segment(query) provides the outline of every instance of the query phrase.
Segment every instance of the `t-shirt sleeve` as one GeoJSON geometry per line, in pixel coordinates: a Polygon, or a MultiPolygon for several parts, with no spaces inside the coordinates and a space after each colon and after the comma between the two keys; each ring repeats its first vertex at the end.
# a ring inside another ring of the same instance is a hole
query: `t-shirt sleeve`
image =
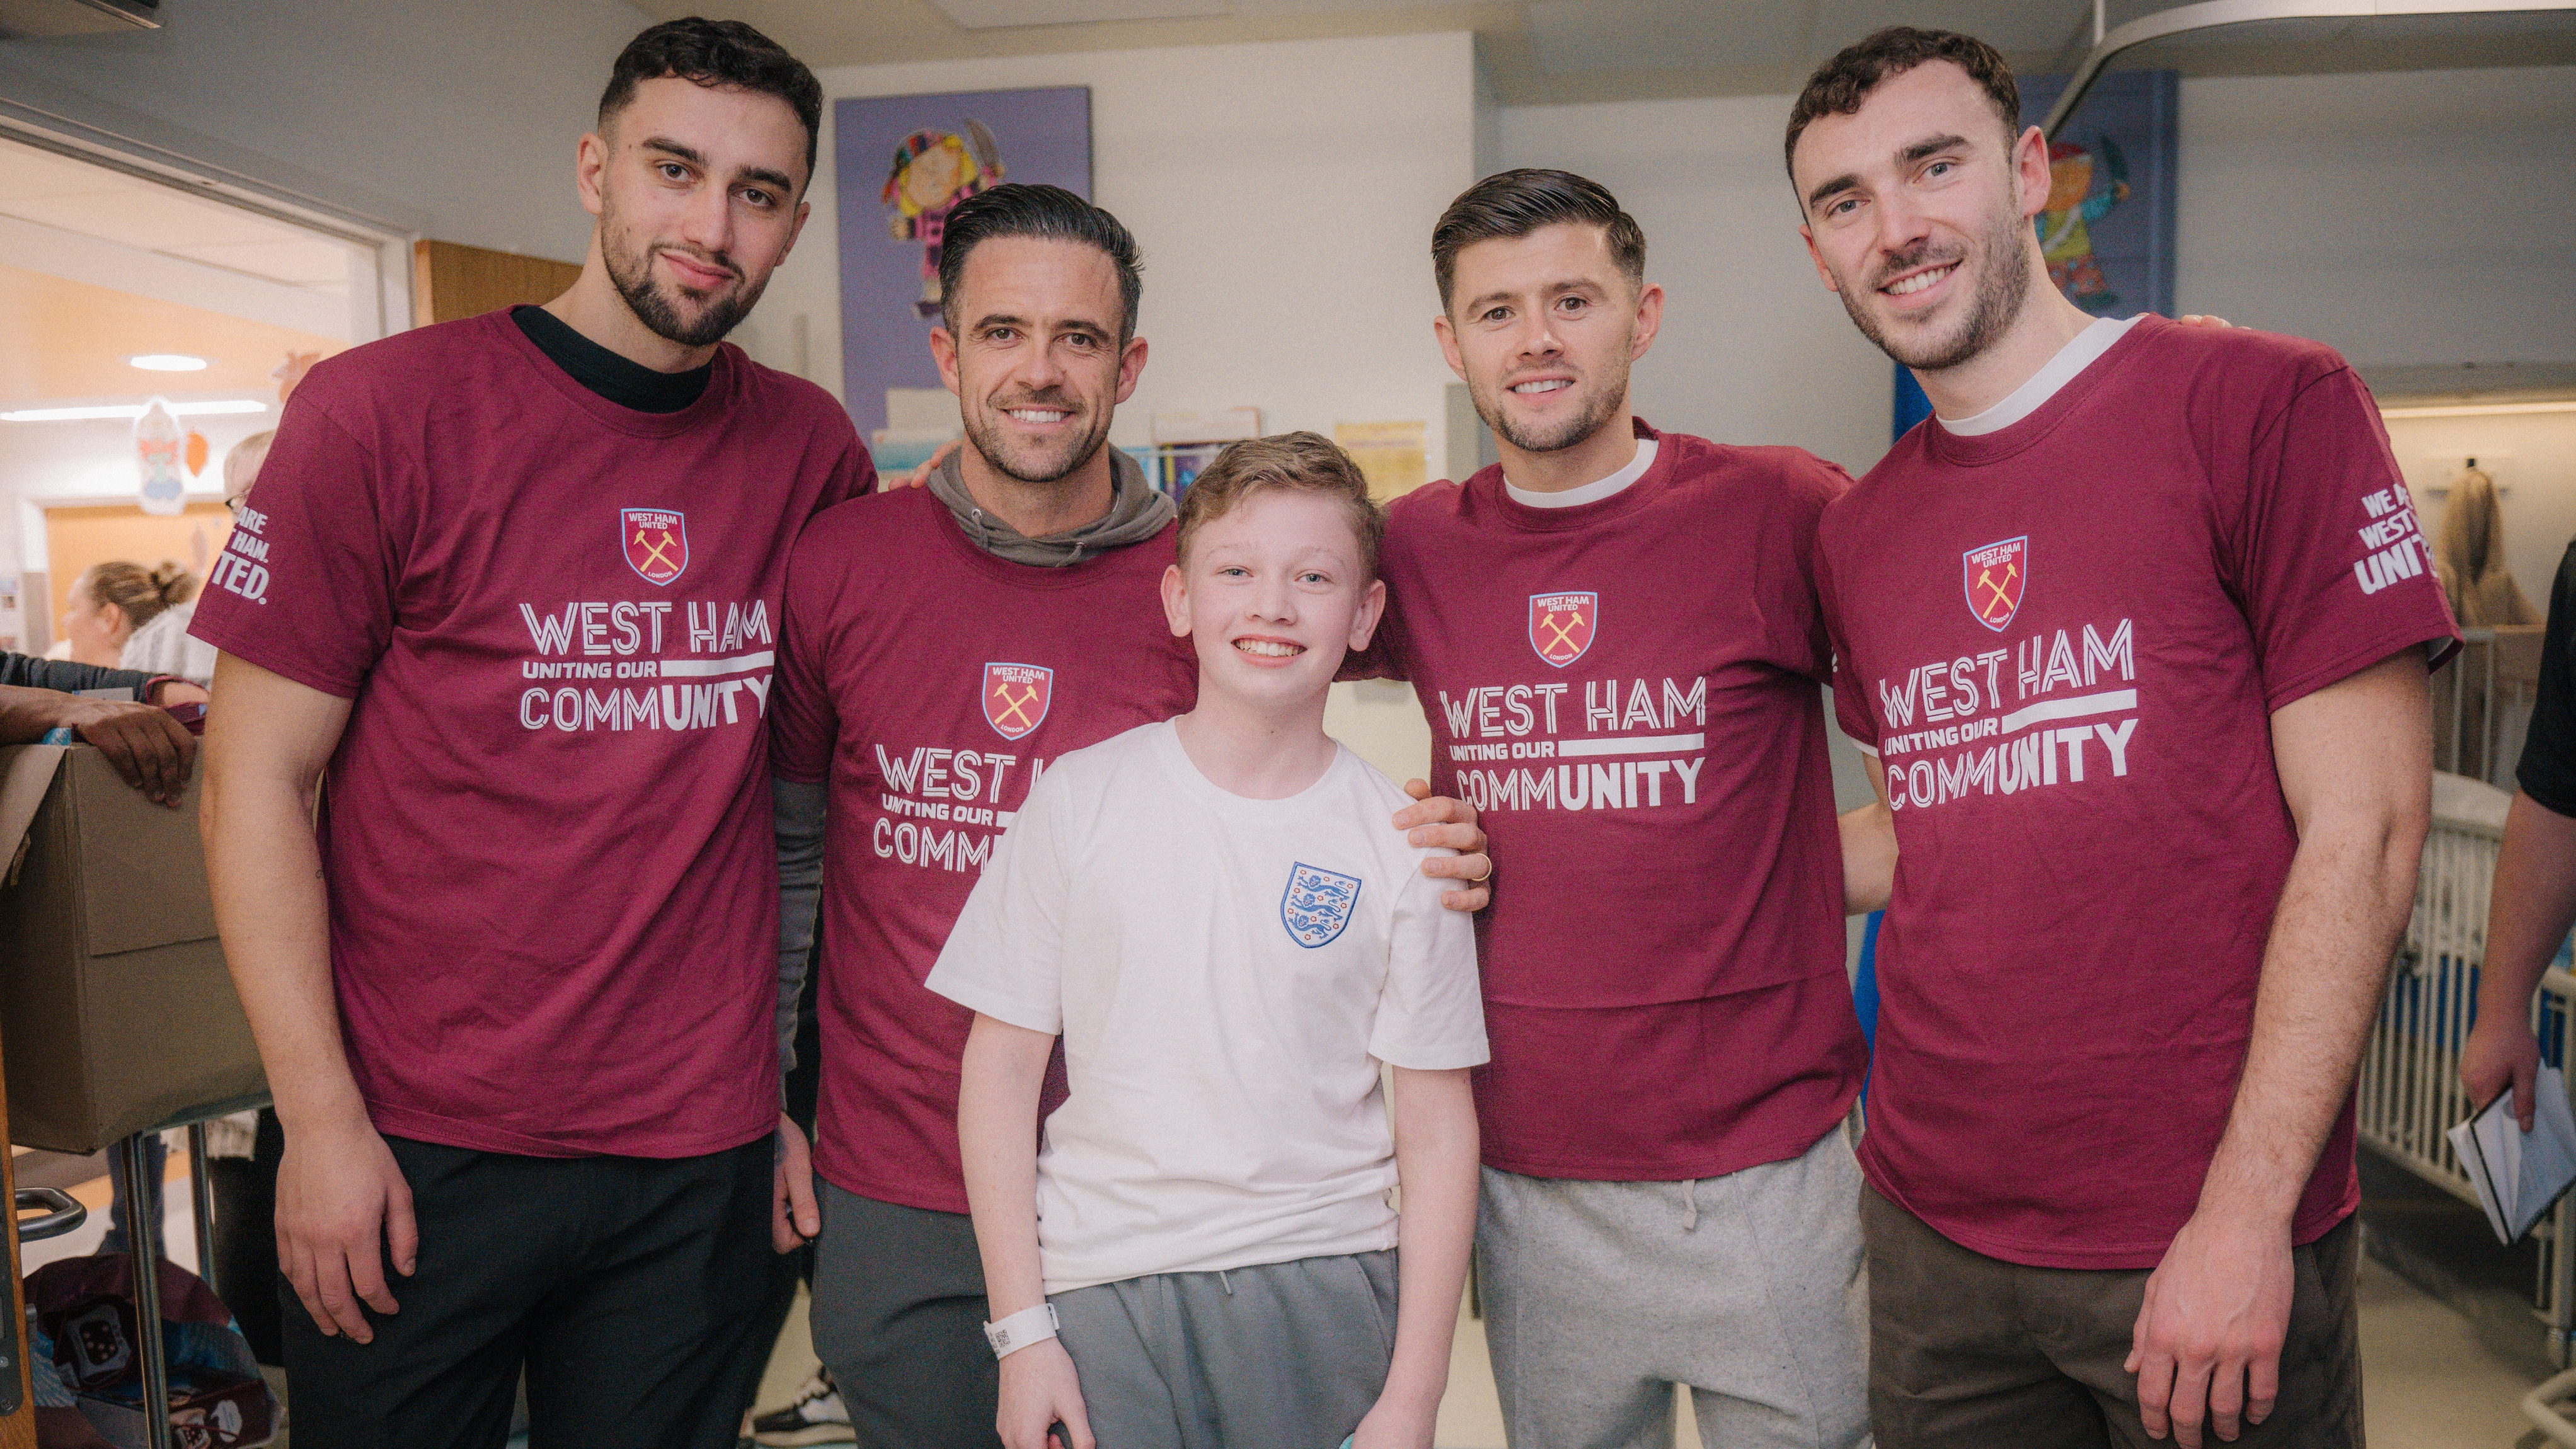
{"type": "Polygon", "coordinates": [[[1447,883],[1421,874],[1418,854],[1408,854],[1391,922],[1388,969],[1371,1034],[1370,1053],[1387,1065],[1415,1070],[1449,1070],[1481,1065],[1490,1055],[1483,1021],[1472,918],[1467,913],[1448,910],[1440,902],[1447,883]]]}
{"type": "Polygon", "coordinates": [[[1068,796],[1057,773],[1042,777],[993,852],[925,983],[928,989],[977,1012],[1032,1031],[1057,1035],[1062,1027],[1061,975],[1063,922],[1070,902],[1069,879],[1062,847],[1062,831],[1068,796]]]}
{"type": "Polygon", "coordinates": [[[780,642],[771,698],[771,770],[778,778],[805,784],[826,783],[838,732],[837,712],[828,683],[828,649],[840,571],[822,566],[814,546],[802,542],[791,553],[781,612],[780,642]]]}
{"type": "Polygon", "coordinates": [[[1827,553],[1821,545],[1815,550],[1813,567],[1821,621],[1833,659],[1831,680],[1837,726],[1864,753],[1875,756],[1879,753],[1880,728],[1870,710],[1865,684],[1852,668],[1847,640],[1843,635],[1835,599],[1833,575],[1827,553]]]}
{"type": "Polygon", "coordinates": [[[1824,683],[1831,678],[1833,653],[1819,598],[1818,570],[1821,517],[1825,506],[1850,487],[1850,478],[1835,464],[1792,450],[1778,503],[1772,557],[1762,571],[1762,604],[1767,650],[1776,666],[1824,683]]]}
{"type": "Polygon", "coordinates": [[[384,526],[387,480],[367,448],[320,405],[306,400],[300,393],[286,408],[257,483],[208,575],[189,632],[220,650],[327,694],[353,699],[388,646],[396,623],[396,589],[401,567],[398,545],[384,526]]]}
{"type": "Polygon", "coordinates": [[[2571,543],[2556,577],[2547,618],[2534,709],[2517,772],[2519,786],[2533,801],[2558,814],[2576,817],[2576,543],[2571,543]]]}
{"type": "Polygon", "coordinates": [[[2259,424],[2248,466],[2244,501],[2223,565],[2251,626],[2269,710],[2276,710],[2412,645],[2436,642],[2435,663],[2456,648],[2458,634],[2374,402],[2352,369],[2340,365],[2299,385],[2279,411],[2259,424]]]}

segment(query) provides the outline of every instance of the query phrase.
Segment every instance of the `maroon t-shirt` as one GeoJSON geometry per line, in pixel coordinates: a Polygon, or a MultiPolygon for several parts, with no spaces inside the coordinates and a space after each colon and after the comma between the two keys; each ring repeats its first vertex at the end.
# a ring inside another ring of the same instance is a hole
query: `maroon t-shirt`
{"type": "Polygon", "coordinates": [[[1850,1108],[1865,1062],[1845,970],[1842,876],[1821,695],[1831,660],[1811,579],[1818,514],[1849,481],[1834,467],[1795,449],[1727,447],[1637,423],[1638,436],[1660,438],[1656,459],[1636,482],[1600,502],[1543,510],[1510,499],[1497,468],[1419,489],[1393,504],[1381,562],[1393,606],[1364,670],[1410,679],[1432,728],[1434,790],[1473,802],[1506,874],[1477,926],[1492,1061],[1474,1073],[1485,1163],[1531,1176],[1616,1180],[1692,1180],[1799,1155],[1850,1108]]]}
{"type": "Polygon", "coordinates": [[[864,497],[819,517],[797,543],[790,568],[774,726],[776,774],[830,787],[816,993],[822,1047],[815,1170],[843,1190],[884,1202],[953,1213],[967,1212],[956,1125],[959,1064],[973,1013],[922,986],[994,847],[1046,762],[1138,726],[1186,712],[1195,703],[1197,664],[1190,642],[1172,637],[1159,602],[1159,580],[1175,557],[1176,528],[1072,566],[1053,569],[1005,562],[977,548],[926,488],[864,497]]]}
{"type": "MultiPolygon", "coordinates": [[[[2453,626],[2370,396],[2328,348],[2251,331],[2203,332],[2148,317],[2027,419],[1981,437],[1920,425],[1825,515],[1823,588],[1839,654],[1836,707],[1847,732],[1882,755],[1901,856],[1878,946],[1880,1010],[1863,1166],[1875,1187],[1966,1248],[2025,1265],[2092,1269],[2153,1267],[2193,1209],[2242,1070],[2267,935],[2297,840],[2271,755],[2271,712],[2411,646],[2453,638],[2453,626]]],[[[2293,1225],[2297,1242],[2315,1240],[2358,1204],[2348,1105],[2307,1185],[2293,1225]]]]}
{"type": "Polygon", "coordinates": [[[870,486],[872,470],[845,415],[823,391],[720,348],[701,400],[676,414],[635,413],[596,397],[547,359],[503,312],[399,334],[320,363],[292,396],[259,480],[197,607],[192,632],[228,653],[354,704],[329,770],[321,838],[337,999],[355,1081],[384,1133],[515,1155],[685,1156],[732,1148],[776,1124],[775,892],[764,723],[788,546],[817,509],[870,486]]]}

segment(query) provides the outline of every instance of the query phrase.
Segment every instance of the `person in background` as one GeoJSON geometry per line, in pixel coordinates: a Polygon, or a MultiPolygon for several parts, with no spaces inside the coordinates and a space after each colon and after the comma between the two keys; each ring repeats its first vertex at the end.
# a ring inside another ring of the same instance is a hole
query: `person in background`
{"type": "Polygon", "coordinates": [[[98,748],[125,782],[161,804],[175,806],[186,789],[195,754],[195,738],[168,711],[168,705],[206,702],[208,691],[179,678],[0,651],[0,745],[38,742],[57,729],[68,730],[77,741],[98,748]],[[125,700],[82,697],[82,691],[130,690],[125,700]]]}
{"type": "Polygon", "coordinates": [[[67,608],[60,622],[74,662],[176,675],[201,685],[211,680],[213,649],[188,639],[185,630],[201,580],[177,563],[166,560],[151,570],[131,561],[115,560],[94,564],[75,578],[66,594],[67,608]]]}
{"type": "Polygon", "coordinates": [[[2536,985],[2576,922],[2576,542],[2570,542],[2553,587],[2534,707],[2494,873],[2476,1019],[2461,1055],[2460,1074],[2473,1103],[2482,1108],[2510,1086],[2522,1130],[2532,1129],[2534,1108],[2533,1086],[2539,1055],[2529,1007],[2536,985]]]}
{"type": "Polygon", "coordinates": [[[274,429],[250,435],[237,444],[226,456],[224,464],[224,504],[238,517],[276,436],[274,429]]]}

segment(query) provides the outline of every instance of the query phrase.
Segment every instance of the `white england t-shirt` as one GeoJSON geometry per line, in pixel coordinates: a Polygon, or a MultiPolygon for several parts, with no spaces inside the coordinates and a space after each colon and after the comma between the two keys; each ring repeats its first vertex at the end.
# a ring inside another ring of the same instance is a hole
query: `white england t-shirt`
{"type": "Polygon", "coordinates": [[[1469,1068],[1488,1059],[1470,919],[1441,907],[1443,883],[1420,874],[1424,857],[1389,821],[1409,800],[1383,775],[1344,748],[1316,784],[1286,800],[1251,800],[1219,789],[1191,764],[1171,723],[1162,721],[1063,756],[1037,782],[983,874],[926,983],[931,990],[1014,1026],[1062,1035],[1071,1095],[1046,1121],[1038,1161],[1039,1239],[1047,1293],[1153,1274],[1216,1270],[1395,1247],[1395,1158],[1377,1063],[1422,1070],[1469,1068]]]}

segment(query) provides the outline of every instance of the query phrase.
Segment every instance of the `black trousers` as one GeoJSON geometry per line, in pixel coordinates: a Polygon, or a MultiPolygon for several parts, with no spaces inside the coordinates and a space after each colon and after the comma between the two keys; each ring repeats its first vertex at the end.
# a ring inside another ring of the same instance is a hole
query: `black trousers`
{"type": "Polygon", "coordinates": [[[691,1159],[531,1158],[387,1138],[413,1193],[421,1243],[414,1275],[387,1275],[400,1311],[374,1315],[374,1343],[322,1336],[290,1287],[280,1291],[294,1437],[330,1449],[500,1449],[508,1440],[515,1388],[526,1372],[532,1449],[733,1449],[747,1390],[738,1383],[748,1336],[757,1334],[774,1258],[768,1236],[773,1140],[691,1159]]]}

